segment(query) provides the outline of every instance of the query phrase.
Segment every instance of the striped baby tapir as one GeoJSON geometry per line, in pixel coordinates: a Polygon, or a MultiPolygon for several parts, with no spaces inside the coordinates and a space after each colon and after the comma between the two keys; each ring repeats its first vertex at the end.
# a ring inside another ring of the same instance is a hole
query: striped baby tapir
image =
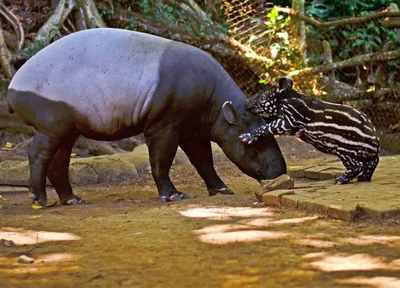
{"type": "Polygon", "coordinates": [[[260,92],[247,100],[246,109],[263,117],[267,120],[267,124],[239,136],[243,142],[250,144],[267,135],[290,135],[295,136],[312,145],[321,152],[336,155],[342,162],[346,169],[345,173],[336,179],[335,184],[347,184],[358,175],[358,181],[371,181],[372,176],[379,161],[379,139],[372,123],[364,113],[350,106],[325,102],[298,92],[292,89],[293,81],[283,76],[279,81],[279,85],[269,90],[260,92]]]}

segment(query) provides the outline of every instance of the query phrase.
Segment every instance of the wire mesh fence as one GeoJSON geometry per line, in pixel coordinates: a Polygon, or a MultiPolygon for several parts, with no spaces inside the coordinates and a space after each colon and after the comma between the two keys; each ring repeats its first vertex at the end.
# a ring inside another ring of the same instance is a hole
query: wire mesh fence
{"type": "MultiPolygon", "coordinates": [[[[366,113],[370,118],[379,132],[382,149],[396,153],[400,152],[400,17],[388,17],[379,13],[398,9],[396,5],[392,5],[386,10],[356,18],[342,18],[329,22],[319,22],[307,17],[294,17],[291,9],[272,9],[273,5],[264,1],[255,1],[225,0],[220,4],[230,25],[231,36],[241,43],[250,47],[253,55],[244,55],[264,70],[261,74],[256,68],[252,72],[257,75],[259,83],[274,84],[280,76],[292,76],[298,90],[327,101],[341,103],[355,107],[366,113]],[[297,29],[304,29],[303,34],[295,29],[297,29]]],[[[266,87],[264,85],[249,85],[249,70],[244,71],[240,68],[229,71],[246,94],[251,95],[266,87]]]]}

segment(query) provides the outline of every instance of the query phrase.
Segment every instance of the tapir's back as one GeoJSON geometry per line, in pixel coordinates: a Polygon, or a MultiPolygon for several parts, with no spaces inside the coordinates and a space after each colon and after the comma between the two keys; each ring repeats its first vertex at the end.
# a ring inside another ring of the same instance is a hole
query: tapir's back
{"type": "MultiPolygon", "coordinates": [[[[182,44],[151,35],[119,29],[106,28],[87,30],[72,34],[57,41],[42,50],[24,64],[16,74],[9,86],[9,90],[28,92],[42,99],[60,102],[72,107],[79,114],[87,117],[86,121],[91,124],[90,128],[99,132],[108,132],[121,128],[135,126],[150,109],[152,97],[160,81],[160,65],[163,55],[166,51],[182,44]]],[[[18,113],[18,97],[16,93],[9,93],[8,100],[11,107],[18,113]]]]}

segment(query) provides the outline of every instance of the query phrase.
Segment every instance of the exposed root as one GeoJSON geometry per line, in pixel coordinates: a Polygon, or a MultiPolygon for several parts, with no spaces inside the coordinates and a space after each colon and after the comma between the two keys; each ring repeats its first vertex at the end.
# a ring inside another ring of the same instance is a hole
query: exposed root
{"type": "Polygon", "coordinates": [[[10,53],[5,42],[3,32],[1,25],[1,20],[0,22],[0,61],[1,69],[5,78],[10,79],[14,76],[15,72],[14,68],[11,64],[11,60],[12,58],[10,53]]]}
{"type": "Polygon", "coordinates": [[[76,0],[61,0],[58,4],[54,12],[40,29],[37,34],[35,40],[36,42],[40,42],[46,45],[50,43],[55,37],[60,35],[60,30],[63,26],[64,22],[72,11],[76,6],[76,0]]]}
{"type": "Polygon", "coordinates": [[[1,1],[0,4],[0,13],[7,22],[9,22],[16,34],[18,39],[19,39],[17,49],[19,50],[23,48],[24,42],[25,37],[23,28],[21,23],[14,13],[12,13],[1,1]]]}

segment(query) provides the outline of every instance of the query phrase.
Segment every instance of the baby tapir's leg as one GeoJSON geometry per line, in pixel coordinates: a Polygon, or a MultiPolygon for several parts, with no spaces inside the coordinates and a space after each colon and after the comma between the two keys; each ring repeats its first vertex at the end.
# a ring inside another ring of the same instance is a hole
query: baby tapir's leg
{"type": "Polygon", "coordinates": [[[379,162],[379,158],[377,155],[370,160],[364,163],[363,168],[362,174],[358,177],[358,180],[359,182],[364,181],[371,181],[372,176],[379,162]]]}
{"type": "Polygon", "coordinates": [[[343,156],[339,156],[342,162],[346,169],[345,173],[340,176],[336,179],[336,184],[346,184],[348,183],[363,171],[363,163],[356,160],[354,160],[349,157],[343,156]]]}
{"type": "Polygon", "coordinates": [[[286,135],[290,134],[292,135],[298,131],[300,128],[292,126],[290,121],[289,121],[284,117],[280,117],[273,121],[257,128],[251,133],[244,133],[238,137],[243,140],[241,141],[250,144],[254,142],[263,137],[270,135],[286,135]]]}

